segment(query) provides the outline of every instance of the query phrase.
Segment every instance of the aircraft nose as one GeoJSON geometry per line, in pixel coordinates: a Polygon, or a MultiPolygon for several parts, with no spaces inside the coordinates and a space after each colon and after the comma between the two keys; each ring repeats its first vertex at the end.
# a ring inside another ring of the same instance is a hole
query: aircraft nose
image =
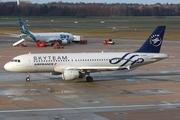
{"type": "Polygon", "coordinates": [[[7,63],[4,65],[4,69],[8,71],[11,71],[11,65],[8,63],[7,63]]]}

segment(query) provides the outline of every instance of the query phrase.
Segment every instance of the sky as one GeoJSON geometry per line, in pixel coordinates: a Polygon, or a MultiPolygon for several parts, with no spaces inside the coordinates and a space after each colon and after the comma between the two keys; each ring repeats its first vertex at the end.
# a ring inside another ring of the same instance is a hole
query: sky
{"type": "MultiPolygon", "coordinates": [[[[74,3],[78,2],[79,4],[79,2],[90,3],[95,3],[93,2],[98,3],[109,3],[107,4],[112,3],[131,3],[146,4],[153,4],[158,3],[165,4],[167,3],[172,4],[170,3],[176,4],[180,4],[180,0],[22,0],[25,1],[31,1],[33,3],[39,3],[39,4],[51,2],[60,2],[58,1],[66,2],[70,2],[74,3]]],[[[4,2],[9,1],[17,1],[15,0],[0,0],[0,1],[4,2]]]]}

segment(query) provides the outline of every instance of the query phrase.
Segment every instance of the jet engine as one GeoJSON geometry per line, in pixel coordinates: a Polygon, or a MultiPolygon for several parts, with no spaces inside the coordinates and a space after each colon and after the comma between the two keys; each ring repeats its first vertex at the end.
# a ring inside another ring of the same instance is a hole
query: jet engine
{"type": "Polygon", "coordinates": [[[67,44],[68,42],[68,40],[64,39],[65,40],[61,40],[60,44],[67,44]]]}
{"type": "Polygon", "coordinates": [[[83,76],[84,75],[77,70],[66,70],[64,71],[63,71],[62,75],[62,79],[65,80],[73,80],[77,78],[79,78],[83,76]]]}

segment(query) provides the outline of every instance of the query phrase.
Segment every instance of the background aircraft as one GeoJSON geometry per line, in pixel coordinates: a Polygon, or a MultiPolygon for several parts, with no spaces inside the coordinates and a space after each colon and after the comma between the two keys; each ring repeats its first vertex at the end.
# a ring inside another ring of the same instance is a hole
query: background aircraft
{"type": "Polygon", "coordinates": [[[89,83],[93,81],[93,79],[90,75],[91,72],[107,71],[118,70],[126,69],[130,70],[131,68],[140,66],[152,63],[167,58],[168,56],[167,54],[159,53],[161,48],[162,43],[165,29],[165,26],[158,26],[145,42],[140,49],[134,52],[118,52],[96,53],[58,53],[36,54],[28,54],[20,55],[15,57],[9,62],[4,65],[4,67],[7,71],[28,73],[27,74],[26,81],[30,81],[30,77],[29,73],[45,72],[49,72],[54,75],[57,75],[62,74],[63,81],[64,80],[72,80],[83,77],[87,75],[86,79],[89,83]]]}
{"type": "Polygon", "coordinates": [[[19,21],[20,29],[21,33],[20,38],[31,40],[35,41],[37,44],[38,47],[41,43],[41,46],[44,42],[44,44],[47,43],[52,43],[52,44],[56,42],[59,42],[61,44],[69,44],[73,41],[74,37],[71,33],[65,32],[60,32],[44,33],[34,33],[28,30],[28,29],[21,16],[18,17],[19,21]]]}

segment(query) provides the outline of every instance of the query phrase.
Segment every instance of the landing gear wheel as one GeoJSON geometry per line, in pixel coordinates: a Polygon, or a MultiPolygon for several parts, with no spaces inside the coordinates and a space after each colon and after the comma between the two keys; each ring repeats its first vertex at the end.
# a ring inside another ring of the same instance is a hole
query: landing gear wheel
{"type": "Polygon", "coordinates": [[[30,77],[27,77],[26,80],[26,82],[29,82],[30,81],[30,77]]]}
{"type": "Polygon", "coordinates": [[[86,77],[86,79],[87,82],[92,82],[93,80],[94,79],[90,76],[86,77]]]}

